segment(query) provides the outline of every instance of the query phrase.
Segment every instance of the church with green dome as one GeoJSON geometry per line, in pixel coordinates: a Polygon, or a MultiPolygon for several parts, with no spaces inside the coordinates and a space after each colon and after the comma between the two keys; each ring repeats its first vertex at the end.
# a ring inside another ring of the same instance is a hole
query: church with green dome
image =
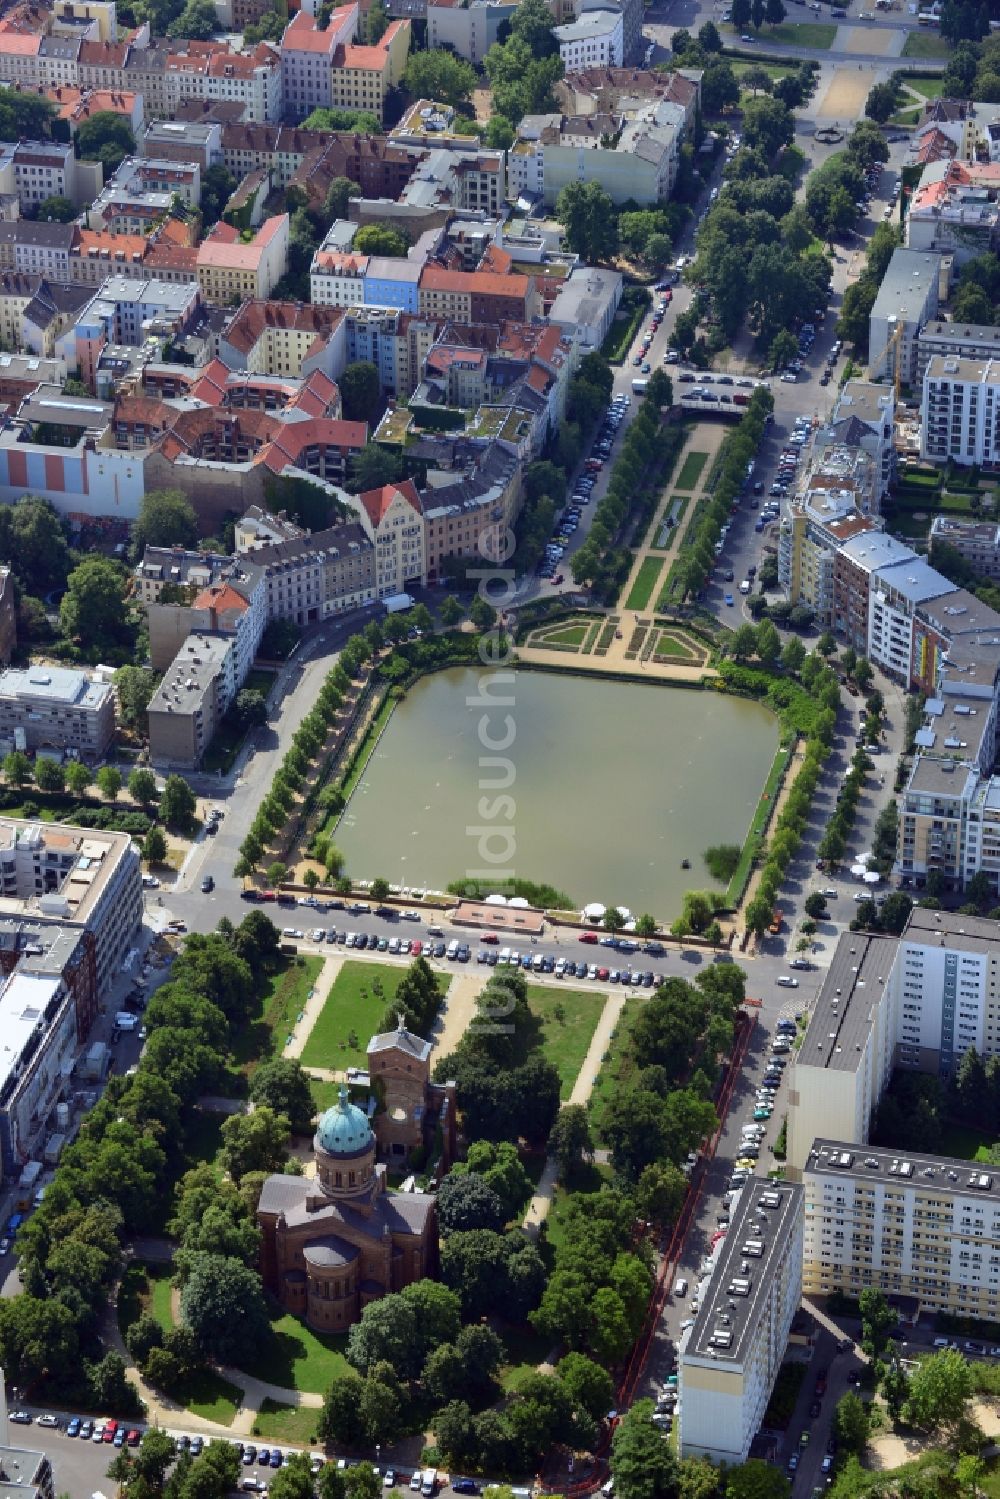
{"type": "Polygon", "coordinates": [[[315,1176],[271,1175],[264,1183],[256,1215],[262,1232],[261,1269],[265,1284],[287,1310],[321,1332],[341,1331],[357,1321],[366,1304],[436,1272],[438,1240],[435,1197],[425,1193],[389,1193],[384,1165],[376,1161],[376,1137],[366,1112],[350,1101],[346,1087],[341,1087],[338,1102],[320,1117],[313,1140],[315,1176]]]}

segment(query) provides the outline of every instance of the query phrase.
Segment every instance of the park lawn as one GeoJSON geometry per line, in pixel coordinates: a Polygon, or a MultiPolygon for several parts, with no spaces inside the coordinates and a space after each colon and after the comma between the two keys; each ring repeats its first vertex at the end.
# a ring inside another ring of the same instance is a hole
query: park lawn
{"type": "Polygon", "coordinates": [[[696,487],[708,458],[708,454],[700,451],[689,451],[685,457],[680,472],[672,485],[675,490],[691,491],[696,487]]]}
{"type": "Polygon", "coordinates": [[[947,59],[951,54],[951,45],[938,34],[924,30],[910,30],[902,51],[902,57],[933,59],[947,59]]]}
{"type": "Polygon", "coordinates": [[[531,1374],[537,1371],[538,1365],[546,1360],[552,1349],[552,1339],[526,1325],[515,1327],[503,1327],[501,1333],[510,1362],[504,1365],[500,1372],[500,1382],[505,1391],[514,1391],[531,1374]]]}
{"type": "Polygon", "coordinates": [[[648,556],[643,559],[625,604],[626,609],[642,609],[646,607],[656,586],[663,564],[663,557],[648,556]]]}
{"type": "Polygon", "coordinates": [[[547,646],[556,645],[571,647],[579,647],[585,639],[589,626],[585,624],[572,624],[549,632],[541,643],[547,646]]]}
{"type": "Polygon", "coordinates": [[[539,985],[528,985],[528,1002],[531,1013],[541,1022],[542,1046],[547,1060],[553,1063],[559,1072],[561,1083],[560,1096],[563,1103],[569,1098],[604,1007],[604,995],[586,991],[565,990],[539,985]]]}
{"type": "Polygon", "coordinates": [[[321,1412],[317,1409],[284,1404],[264,1397],[253,1424],[252,1433],[255,1437],[295,1445],[305,1448],[316,1441],[316,1428],[321,1412]]]}
{"type": "Polygon", "coordinates": [[[749,69],[762,69],[772,80],[776,81],[793,73],[796,69],[787,64],[762,61],[740,60],[733,59],[730,64],[733,72],[738,79],[749,69]]]}
{"type": "Polygon", "coordinates": [[[319,955],[295,955],[281,954],[274,964],[262,996],[259,1019],[237,1030],[233,1040],[232,1049],[237,1064],[249,1071],[262,1059],[271,1054],[280,1055],[320,973],[323,960],[319,955]]]}
{"type": "Polygon", "coordinates": [[[368,1040],[378,1028],[407,969],[386,964],[347,961],[335,979],[303,1049],[301,1060],[303,1066],[340,1070],[352,1065],[366,1066],[368,1040]],[[376,983],[381,986],[381,995],[375,988],[376,983]]]}
{"type": "Polygon", "coordinates": [[[180,1396],[188,1410],[204,1419],[224,1425],[230,1425],[242,1401],[242,1390],[211,1369],[206,1369],[193,1376],[186,1384],[180,1396]]]}
{"type": "Polygon", "coordinates": [[[659,637],[654,648],[653,654],[655,658],[675,658],[681,661],[694,664],[695,659],[690,650],[684,646],[676,639],[663,632],[659,637]]]}
{"type": "Polygon", "coordinates": [[[304,1392],[324,1394],[334,1381],[350,1371],[345,1354],[347,1335],[326,1336],[315,1333],[290,1314],[282,1314],[277,1306],[271,1305],[271,1337],[262,1341],[253,1358],[241,1366],[246,1373],[280,1386],[304,1392]]]}
{"type": "Polygon", "coordinates": [[[941,97],[943,90],[943,79],[939,77],[931,79],[908,77],[904,80],[906,87],[919,94],[926,99],[931,99],[941,97]]]}
{"type": "Polygon", "coordinates": [[[309,1075],[309,1083],[315,1115],[321,1114],[338,1102],[340,1084],[322,1079],[309,1075]]]}
{"type": "Polygon", "coordinates": [[[824,50],[832,47],[836,35],[837,25],[829,23],[801,22],[784,22],[776,26],[768,27],[766,33],[766,39],[787,45],[824,50]]]}
{"type": "Polygon", "coordinates": [[[940,1154],[957,1159],[986,1162],[990,1160],[990,1151],[996,1132],[990,1129],[981,1131],[974,1128],[955,1124],[945,1124],[940,1144],[940,1154]]]}
{"type": "Polygon", "coordinates": [[[131,1325],[147,1312],[152,1314],[165,1332],[171,1330],[174,1325],[171,1307],[171,1283],[172,1267],[168,1264],[157,1264],[135,1261],[126,1268],[119,1286],[117,1305],[119,1329],[123,1337],[131,1325]]]}
{"type": "MultiPolygon", "coordinates": [[[[599,1123],[605,1104],[612,1095],[628,1084],[634,1069],[630,1045],[631,1032],[638,1018],[645,1001],[637,996],[629,996],[605,1055],[588,1104],[592,1131],[596,1144],[603,1144],[599,1123]]],[[[550,1213],[549,1228],[549,1240],[553,1239],[550,1213]]]]}
{"type": "Polygon", "coordinates": [[[171,1330],[175,1326],[172,1308],[172,1297],[173,1289],[171,1283],[172,1269],[171,1265],[147,1264],[145,1267],[150,1290],[149,1304],[148,1308],[165,1332],[171,1330]]]}

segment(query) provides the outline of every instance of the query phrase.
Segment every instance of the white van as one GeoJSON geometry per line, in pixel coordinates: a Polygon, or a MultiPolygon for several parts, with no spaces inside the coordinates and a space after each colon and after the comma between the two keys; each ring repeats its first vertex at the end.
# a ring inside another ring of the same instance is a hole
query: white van
{"type": "Polygon", "coordinates": [[[675,1282],[673,1295],[678,1298],[682,1298],[686,1295],[688,1288],[688,1282],[686,1278],[679,1276],[675,1282]]]}
{"type": "Polygon", "coordinates": [[[743,580],[740,584],[739,589],[740,593],[745,596],[749,594],[751,589],[751,585],[749,580],[743,580]]]}
{"type": "Polygon", "coordinates": [[[118,1011],[115,1016],[115,1025],[119,1030],[126,1031],[132,1031],[136,1029],[139,1023],[137,1016],[127,1011],[118,1011]]]}
{"type": "Polygon", "coordinates": [[[435,1495],[437,1488],[437,1470],[433,1469],[428,1469],[423,1472],[421,1488],[421,1493],[424,1499],[431,1499],[431,1496],[435,1495]]]}
{"type": "Polygon", "coordinates": [[[501,948],[498,957],[498,966],[509,966],[511,955],[511,949],[505,946],[501,948]]]}
{"type": "Polygon", "coordinates": [[[457,957],[460,943],[453,938],[449,943],[446,950],[446,955],[447,959],[454,961],[457,957]]]}

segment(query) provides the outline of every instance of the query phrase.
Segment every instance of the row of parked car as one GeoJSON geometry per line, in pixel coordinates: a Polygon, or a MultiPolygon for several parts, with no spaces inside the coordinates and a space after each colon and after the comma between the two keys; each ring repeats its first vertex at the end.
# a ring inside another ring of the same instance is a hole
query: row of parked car
{"type": "Polygon", "coordinates": [[[575,484],[569,503],[558,519],[551,541],[546,545],[545,554],[539,568],[539,576],[555,583],[561,583],[563,575],[558,572],[559,565],[581,521],[583,507],[589,503],[596,480],[596,474],[610,456],[615,436],[629,404],[627,396],[618,396],[608,407],[602,425],[595,435],[589,458],[575,484]]]}

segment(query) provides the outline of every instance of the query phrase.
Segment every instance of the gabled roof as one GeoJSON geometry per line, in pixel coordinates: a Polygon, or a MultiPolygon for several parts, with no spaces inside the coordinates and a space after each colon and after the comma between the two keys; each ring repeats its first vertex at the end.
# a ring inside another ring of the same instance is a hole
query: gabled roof
{"type": "Polygon", "coordinates": [[[398,483],[391,483],[378,488],[361,493],[358,498],[375,527],[379,525],[398,494],[410,504],[417,513],[421,514],[421,506],[418,492],[412,478],[398,483]]]}

